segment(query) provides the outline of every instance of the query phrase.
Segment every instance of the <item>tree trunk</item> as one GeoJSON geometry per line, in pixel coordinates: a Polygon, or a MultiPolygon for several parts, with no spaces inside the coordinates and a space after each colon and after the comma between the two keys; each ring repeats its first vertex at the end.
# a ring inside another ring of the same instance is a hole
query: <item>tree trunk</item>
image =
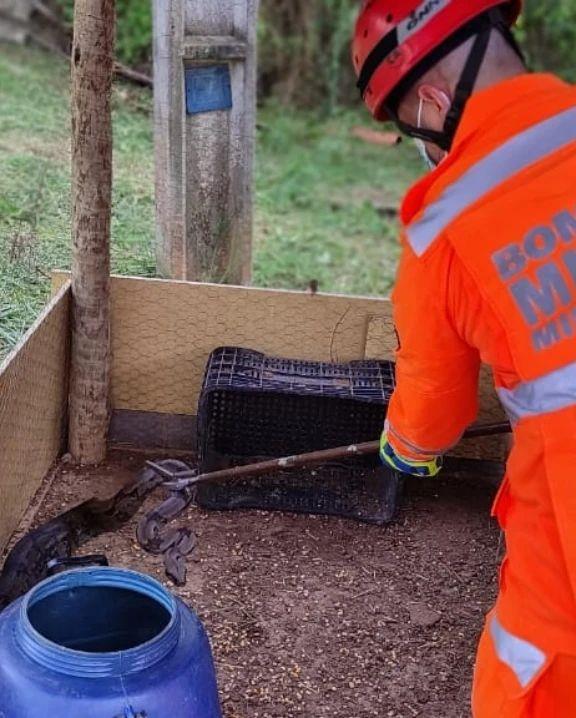
{"type": "Polygon", "coordinates": [[[109,416],[110,337],[109,298],[112,161],[111,93],[114,63],[115,0],[76,0],[74,35],[72,54],[72,90],[73,254],[72,274],[73,316],[70,409],[70,452],[80,463],[97,464],[105,458],[109,416]]]}

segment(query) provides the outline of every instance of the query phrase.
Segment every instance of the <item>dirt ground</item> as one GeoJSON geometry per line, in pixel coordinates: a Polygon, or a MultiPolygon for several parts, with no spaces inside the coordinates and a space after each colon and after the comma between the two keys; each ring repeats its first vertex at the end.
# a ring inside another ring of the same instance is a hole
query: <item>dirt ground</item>
{"type": "MultiPolygon", "coordinates": [[[[207,513],[192,507],[185,520],[195,529],[200,543],[189,563],[187,586],[173,590],[201,616],[213,641],[225,718],[413,718],[469,718],[470,683],[476,643],[485,615],[494,598],[500,534],[488,515],[493,492],[482,483],[442,479],[408,482],[402,511],[397,523],[384,529],[337,519],[253,512],[207,513]]],[[[94,470],[76,470],[63,465],[32,521],[36,524],[93,494],[111,494],[143,467],[144,455],[112,451],[108,465],[94,470]]],[[[143,571],[165,581],[161,559],[144,554],[135,541],[133,524],[116,534],[103,536],[84,546],[81,553],[105,552],[112,564],[143,571]]],[[[144,508],[150,508],[161,499],[158,491],[144,508]]]]}

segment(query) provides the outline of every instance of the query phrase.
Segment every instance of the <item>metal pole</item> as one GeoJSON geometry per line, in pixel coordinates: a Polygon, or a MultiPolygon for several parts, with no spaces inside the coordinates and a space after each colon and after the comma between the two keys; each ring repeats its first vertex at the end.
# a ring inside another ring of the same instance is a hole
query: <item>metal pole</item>
{"type": "MultiPolygon", "coordinates": [[[[378,454],[380,447],[380,441],[375,441],[319,451],[260,462],[255,464],[243,465],[199,475],[194,470],[178,472],[172,472],[154,462],[147,461],[147,465],[168,481],[164,486],[174,490],[181,490],[204,482],[262,476],[275,471],[316,465],[349,458],[378,454]]],[[[511,429],[510,424],[506,423],[474,426],[468,429],[462,438],[467,439],[500,435],[509,433],[511,429]]]]}

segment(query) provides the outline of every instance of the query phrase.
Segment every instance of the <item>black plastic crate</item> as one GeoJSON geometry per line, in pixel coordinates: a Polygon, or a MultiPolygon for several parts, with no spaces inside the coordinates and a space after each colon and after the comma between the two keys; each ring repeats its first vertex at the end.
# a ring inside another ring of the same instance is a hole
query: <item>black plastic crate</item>
{"type": "Polygon", "coordinates": [[[337,516],[353,519],[367,523],[382,525],[392,522],[396,514],[402,485],[402,476],[381,466],[354,465],[346,464],[328,464],[318,467],[280,472],[263,477],[199,485],[197,500],[201,507],[213,510],[228,510],[251,509],[337,516]]]}
{"type": "Polygon", "coordinates": [[[199,455],[201,463],[213,452],[238,456],[283,456],[378,439],[383,426],[387,405],[393,389],[393,362],[365,361],[337,364],[282,359],[246,349],[224,347],[213,351],[208,363],[198,410],[199,455]]]}
{"type": "MultiPolygon", "coordinates": [[[[214,351],[208,361],[198,412],[199,461],[202,472],[259,459],[297,454],[377,439],[382,430],[388,402],[393,389],[394,366],[392,362],[366,361],[337,364],[282,359],[246,349],[225,347],[214,351]]],[[[202,507],[214,509],[252,508],[338,515],[378,523],[385,523],[391,520],[396,510],[401,482],[397,475],[380,466],[377,460],[368,459],[304,470],[294,470],[261,478],[200,485],[197,500],[202,507]]]]}

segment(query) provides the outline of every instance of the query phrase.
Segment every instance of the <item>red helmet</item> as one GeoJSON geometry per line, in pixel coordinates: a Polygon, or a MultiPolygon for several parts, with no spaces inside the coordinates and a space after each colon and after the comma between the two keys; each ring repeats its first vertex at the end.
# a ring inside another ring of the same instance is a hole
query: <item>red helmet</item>
{"type": "Polygon", "coordinates": [[[437,62],[443,55],[435,56],[451,37],[457,40],[446,48],[444,55],[475,33],[474,20],[500,7],[500,23],[512,27],[522,9],[522,0],[429,0],[364,0],[356,27],[353,45],[353,61],[359,80],[358,84],[364,100],[374,117],[379,120],[389,119],[389,114],[386,105],[394,91],[402,87],[403,82],[412,76],[428,57],[437,62]]]}

